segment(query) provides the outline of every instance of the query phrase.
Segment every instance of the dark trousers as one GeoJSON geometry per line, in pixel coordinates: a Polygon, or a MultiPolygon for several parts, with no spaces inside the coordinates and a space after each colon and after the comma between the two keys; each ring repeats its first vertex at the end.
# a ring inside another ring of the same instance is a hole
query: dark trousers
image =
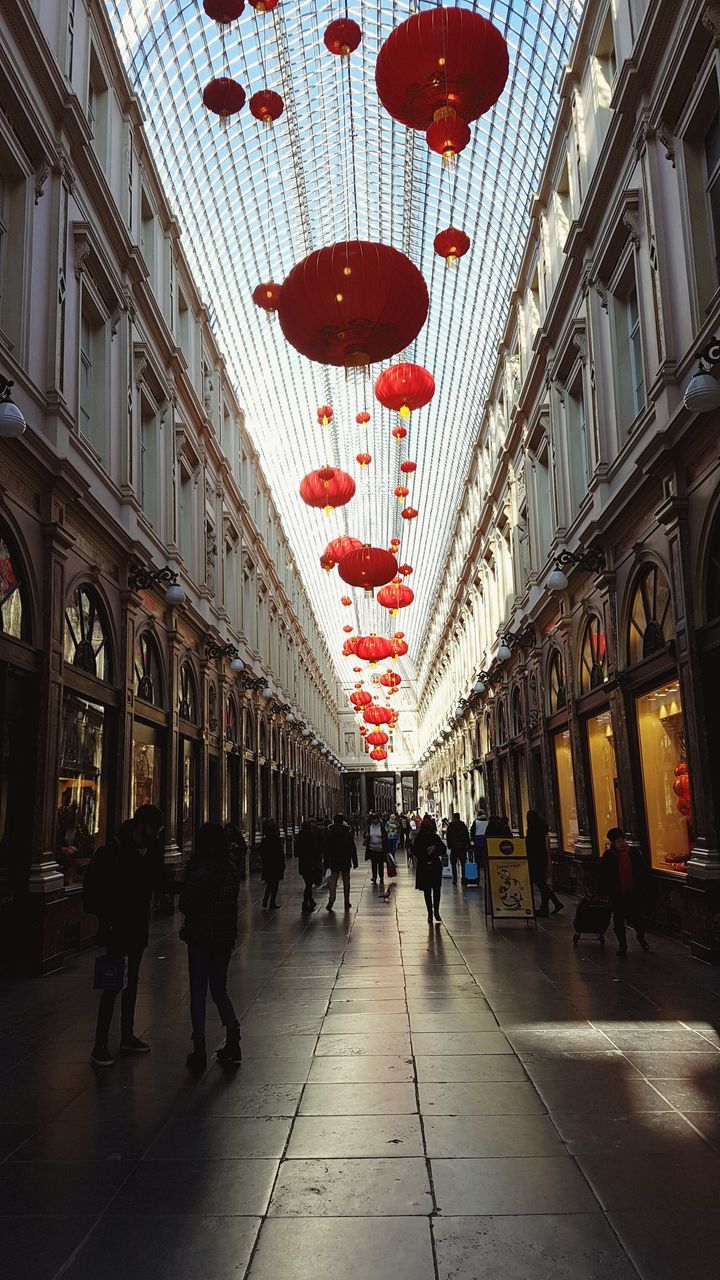
{"type": "Polygon", "coordinates": [[[273,879],[267,879],[265,883],[265,891],[263,901],[263,906],[268,906],[268,901],[271,906],[276,906],[276,900],[280,879],[277,878],[273,879]]]}
{"type": "Polygon", "coordinates": [[[372,877],[373,883],[379,878],[381,885],[384,881],[385,863],[385,856],[381,854],[377,856],[379,857],[371,856],[372,877]]]}
{"type": "Polygon", "coordinates": [[[328,905],[333,905],[335,901],[337,889],[338,881],[341,876],[342,880],[346,907],[350,901],[350,868],[339,871],[332,871],[329,880],[329,888],[328,905]]]}
{"type": "Polygon", "coordinates": [[[465,851],[458,849],[450,849],[449,853],[452,870],[452,875],[453,883],[457,883],[458,865],[459,863],[460,877],[464,884],[464,879],[465,851]]]}
{"type": "Polygon", "coordinates": [[[237,1021],[233,1005],[227,992],[227,973],[232,947],[206,949],[188,944],[188,959],[190,994],[190,1009],[193,1038],[205,1037],[207,992],[209,987],[211,997],[216,1006],[223,1025],[227,1027],[237,1021]]]}
{"type": "Polygon", "coordinates": [[[548,883],[547,878],[547,873],[543,870],[531,868],[531,880],[533,885],[537,887],[540,894],[541,901],[541,905],[540,909],[543,914],[548,914],[549,904],[551,900],[556,908],[562,905],[560,900],[548,883]]]}
{"type": "MultiPolygon", "coordinates": [[[[134,1034],[134,1020],[140,965],[142,959],[144,948],[129,951],[127,958],[127,985],[121,994],[121,1039],[125,1040],[134,1034]]],[[[96,1028],[96,1046],[107,1047],[114,1010],[116,997],[116,992],[104,991],[100,998],[96,1028]]],[[[108,947],[108,955],[117,957],[123,954],[108,947]]]]}
{"type": "Polygon", "coordinates": [[[303,909],[307,910],[311,910],[314,902],[313,891],[313,876],[303,876],[305,887],[303,899],[303,909]]]}
{"type": "Polygon", "coordinates": [[[434,911],[438,915],[441,892],[441,883],[437,883],[424,889],[424,896],[428,914],[429,917],[434,911]]]}
{"type": "Polygon", "coordinates": [[[627,944],[626,923],[630,923],[635,930],[638,942],[642,945],[645,941],[645,919],[642,904],[638,896],[633,892],[625,896],[618,895],[611,898],[611,903],[613,914],[613,927],[620,949],[627,950],[627,944]]]}

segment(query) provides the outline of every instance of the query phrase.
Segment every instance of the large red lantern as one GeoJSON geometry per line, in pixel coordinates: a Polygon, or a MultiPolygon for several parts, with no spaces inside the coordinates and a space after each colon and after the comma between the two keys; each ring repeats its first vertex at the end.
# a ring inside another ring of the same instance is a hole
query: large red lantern
{"type": "Polygon", "coordinates": [[[455,113],[444,114],[430,125],[426,133],[426,139],[429,149],[435,153],[441,155],[445,164],[449,165],[454,163],[458,154],[468,145],[471,135],[469,127],[466,121],[455,113]]]}
{"type": "Polygon", "coordinates": [[[351,586],[360,587],[370,591],[390,581],[397,574],[397,561],[394,555],[382,548],[365,545],[358,549],[352,550],[339,561],[338,570],[340,578],[351,586]]]}
{"type": "Polygon", "coordinates": [[[383,406],[400,414],[401,418],[407,418],[412,410],[421,408],[430,402],[435,392],[435,381],[431,374],[421,366],[409,363],[402,363],[386,369],[377,379],[375,385],[375,395],[383,406]]]}
{"type": "Polygon", "coordinates": [[[401,351],[415,339],[426,320],[429,301],[424,278],[408,257],[390,246],[366,241],[347,241],[311,253],[291,270],[283,285],[279,308],[280,325],[288,342],[309,359],[334,366],[359,367],[385,359],[401,351]]]}
{"type": "Polygon", "coordinates": [[[362,660],[368,662],[373,666],[391,656],[392,652],[391,642],[384,637],[371,634],[367,636],[357,637],[354,649],[355,655],[362,660]]]}
{"type": "Polygon", "coordinates": [[[389,709],[378,705],[370,705],[363,711],[363,720],[368,724],[377,726],[388,723],[392,714],[389,709]]]}
{"type": "Polygon", "coordinates": [[[230,77],[222,76],[209,81],[203,92],[203,103],[208,110],[220,117],[221,123],[225,126],[229,118],[240,111],[244,105],[246,97],[245,91],[241,85],[230,77]]]}
{"type": "Polygon", "coordinates": [[[401,514],[402,518],[408,521],[415,519],[418,515],[418,510],[412,507],[407,507],[402,510],[400,514],[401,514]]]}
{"type": "Polygon", "coordinates": [[[299,489],[300,497],[309,506],[322,509],[326,514],[340,506],[347,504],[355,494],[355,481],[345,472],[335,467],[323,467],[311,472],[302,479],[299,489]]]}
{"type": "Polygon", "coordinates": [[[269,313],[274,313],[277,309],[281,290],[281,286],[273,281],[259,284],[253,291],[252,298],[255,305],[269,313]]]}
{"type": "Polygon", "coordinates": [[[395,616],[399,610],[408,606],[414,601],[414,591],[399,580],[383,587],[378,593],[377,600],[380,605],[390,611],[391,616],[395,616]]]}
{"type": "Polygon", "coordinates": [[[447,266],[456,266],[459,259],[467,253],[471,244],[470,239],[464,231],[452,226],[437,234],[434,240],[434,249],[439,256],[444,257],[447,266]]]}
{"type": "Polygon", "coordinates": [[[387,759],[387,750],[382,747],[375,747],[370,753],[370,758],[378,762],[383,761],[387,759]]]}
{"type": "Polygon", "coordinates": [[[396,689],[401,683],[402,679],[400,675],[393,671],[386,671],[380,678],[380,684],[390,689],[396,689]]]}
{"type": "Polygon", "coordinates": [[[399,657],[405,656],[409,650],[409,646],[405,640],[396,636],[389,643],[391,647],[391,655],[394,661],[399,657]]]}
{"type": "Polygon", "coordinates": [[[350,702],[356,710],[361,710],[372,703],[372,697],[370,693],[366,691],[357,691],[350,695],[350,702]]]}
{"type": "Polygon", "coordinates": [[[242,15],[245,7],[245,0],[203,0],[203,9],[209,18],[222,26],[230,25],[242,15]]]}
{"type": "Polygon", "coordinates": [[[250,5],[258,12],[262,14],[263,13],[270,12],[276,8],[279,0],[249,0],[250,5]]]}
{"type": "Polygon", "coordinates": [[[329,24],[324,33],[324,42],[327,48],[332,54],[347,59],[358,47],[362,39],[361,27],[354,21],[346,17],[335,20],[329,24]]]}
{"type": "Polygon", "coordinates": [[[277,92],[267,89],[258,91],[251,96],[249,103],[251,114],[265,125],[271,127],[276,120],[281,116],[284,110],[284,103],[282,98],[277,92]]]}
{"type": "Polygon", "coordinates": [[[332,560],[334,565],[339,563],[342,558],[351,551],[359,550],[363,546],[362,542],[358,539],[348,535],[342,535],[328,542],[322,557],[332,560]]]}
{"type": "Polygon", "coordinates": [[[366,735],[366,740],[372,747],[384,746],[389,742],[389,735],[380,729],[376,729],[366,735]]]}
{"type": "Polygon", "coordinates": [[[394,29],[381,48],[376,65],[376,86],[382,104],[392,117],[413,130],[427,130],[440,111],[453,109],[467,122],[479,118],[496,103],[506,85],[509,69],[508,47],[503,36],[491,22],[470,9],[434,7],[412,16],[394,29]]]}

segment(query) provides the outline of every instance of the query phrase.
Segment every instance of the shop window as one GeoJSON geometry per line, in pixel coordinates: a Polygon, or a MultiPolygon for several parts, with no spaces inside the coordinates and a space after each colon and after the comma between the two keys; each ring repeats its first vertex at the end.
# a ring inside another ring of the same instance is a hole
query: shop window
{"type": "Polygon", "coordinates": [[[64,655],[65,662],[86,674],[108,682],[111,678],[107,632],[95,593],[89,587],[79,586],[73,593],[65,608],[64,655]]]}
{"type": "Polygon", "coordinates": [[[194,725],[198,724],[198,702],[196,681],[190,664],[186,662],[180,666],[180,685],[178,710],[180,718],[194,725]]]}
{"type": "Polygon", "coordinates": [[[277,760],[277,735],[275,729],[271,729],[270,742],[270,755],[272,760],[277,760]]]}
{"type": "Polygon", "coordinates": [[[720,107],[717,78],[713,72],[702,91],[691,119],[683,132],[683,155],[686,184],[686,211],[691,233],[686,238],[687,247],[694,259],[694,272],[696,299],[701,316],[710,301],[720,280],[720,107]]]}
{"type": "Polygon", "coordinates": [[[237,745],[238,741],[238,718],[237,705],[233,697],[228,697],[226,701],[226,711],[225,734],[226,741],[233,746],[237,745]]]}
{"type": "Polygon", "coordinates": [[[602,686],[607,677],[607,662],[606,641],[602,623],[598,616],[592,615],[589,619],[584,631],[580,654],[580,695],[586,694],[602,686]]]}
{"type": "Polygon", "coordinates": [[[569,731],[565,730],[554,735],[553,739],[560,823],[560,836],[562,849],[568,854],[574,851],[579,832],[578,825],[573,765],[569,731]]]}
{"type": "Polygon", "coordinates": [[[588,484],[587,418],[582,369],[579,369],[574,379],[567,388],[565,399],[565,412],[566,444],[570,487],[571,513],[574,516],[587,492],[588,484]]]}
{"type": "Polygon", "coordinates": [[[649,851],[653,868],[678,874],[686,871],[691,845],[692,814],[690,804],[690,789],[685,747],[685,732],[680,691],[677,678],[636,699],[636,711],[642,770],[643,791],[649,851]]]}
{"type": "Polygon", "coordinates": [[[598,143],[601,144],[608,130],[612,116],[611,104],[613,88],[617,72],[617,63],[614,40],[612,13],[609,8],[607,16],[593,57],[591,61],[594,105],[598,143]]]}
{"type": "Polygon", "coordinates": [[[154,706],[163,707],[163,686],[161,665],[157,644],[153,636],[148,632],[143,632],[137,637],[134,660],[135,672],[135,691],[138,698],[154,706]]]}
{"type": "Polygon", "coordinates": [[[143,724],[135,720],[133,727],[132,762],[130,808],[132,813],[143,804],[152,804],[162,808],[162,737],[160,732],[152,726],[143,724]]]}
{"type": "Polygon", "coordinates": [[[553,715],[565,709],[567,704],[567,695],[563,656],[558,649],[553,649],[548,666],[548,706],[549,714],[553,715]]]}
{"type": "Polygon", "coordinates": [[[632,424],[645,407],[646,399],[641,320],[639,307],[636,272],[634,258],[630,257],[617,283],[613,287],[612,315],[615,381],[619,431],[620,440],[625,439],[632,424]]]}
{"type": "Polygon", "coordinates": [[[84,286],[82,293],[80,325],[79,363],[78,427],[81,435],[92,447],[101,459],[105,459],[107,439],[106,405],[107,387],[106,374],[107,352],[107,324],[99,303],[95,299],[88,288],[84,286]]]}
{"type": "Polygon", "coordinates": [[[107,171],[108,163],[109,102],[108,86],[96,51],[91,42],[87,113],[92,135],[92,145],[99,162],[104,171],[107,171]]]}
{"type": "Polygon", "coordinates": [[[25,589],[19,558],[10,542],[4,535],[0,534],[0,633],[18,639],[29,639],[29,614],[24,597],[25,589]]]}
{"type": "Polygon", "coordinates": [[[140,422],[140,501],[143,512],[152,526],[157,528],[159,516],[160,465],[160,447],[158,418],[150,404],[143,398],[140,422]]]}
{"type": "Polygon", "coordinates": [[[523,726],[522,701],[519,688],[515,686],[512,691],[511,704],[511,736],[514,738],[520,735],[523,731],[523,726]]]}
{"type": "Polygon", "coordinates": [[[596,851],[600,855],[605,848],[607,832],[613,827],[621,825],[616,761],[611,716],[608,709],[597,715],[587,719],[588,753],[589,757],[595,821],[596,851]]]}
{"type": "Polygon", "coordinates": [[[673,622],[669,584],[662,570],[656,564],[649,564],[642,569],[637,580],[631,604],[628,631],[629,664],[634,665],[666,649],[672,637],[673,622]]]}
{"type": "Polygon", "coordinates": [[[103,782],[103,761],[106,727],[106,711],[104,707],[80,696],[66,688],[63,701],[62,737],[57,797],[55,848],[56,856],[68,886],[79,883],[97,844],[102,841],[105,825],[103,782]]]}

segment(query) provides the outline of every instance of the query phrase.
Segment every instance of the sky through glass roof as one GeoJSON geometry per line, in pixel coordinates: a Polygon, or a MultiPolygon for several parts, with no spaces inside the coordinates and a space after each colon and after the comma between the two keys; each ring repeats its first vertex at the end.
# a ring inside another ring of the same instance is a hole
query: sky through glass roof
{"type": "Polygon", "coordinates": [[[504,34],[510,50],[510,78],[497,107],[471,126],[473,139],[452,170],[428,150],[423,136],[392,121],[377,99],[374,74],[379,45],[413,9],[383,0],[353,0],[346,12],[362,27],[363,43],[348,63],[332,56],[323,45],[323,30],[346,9],[320,0],[284,1],[268,16],[249,8],[224,40],[197,0],[105,0],[130,77],[144,107],[147,129],[158,168],[182,230],[185,251],[209,310],[301,571],[345,683],[352,681],[351,661],[340,658],[343,623],[388,634],[396,628],[379,605],[356,592],[352,610],[340,606],[344,585],[318,566],[326,541],[346,532],[385,547],[394,534],[402,538],[400,558],[413,566],[414,605],[399,617],[414,657],[432,604],[488,386],[526,233],[529,210],[556,114],[558,84],[576,32],[580,6],[575,0],[490,0],[463,4],[490,18],[504,34]],[[305,254],[348,237],[382,241],[403,250],[423,272],[430,294],[429,321],[403,357],[428,367],[437,381],[434,401],[411,418],[408,439],[399,447],[390,435],[395,419],[373,399],[377,365],[365,379],[307,361],[285,342],[278,322],[256,309],[250,294],[261,280],[281,281],[305,254]],[[249,94],[265,87],[282,93],[286,111],[273,128],[264,127],[246,109],[224,130],[202,105],[202,87],[227,67],[249,94]],[[327,518],[300,502],[297,486],[304,473],[327,462],[343,466],[358,482],[352,503],[327,518]],[[453,222],[473,240],[471,250],[456,269],[448,269],[433,249],[434,236],[453,222]],[[405,522],[393,492],[400,462],[408,456],[419,464],[408,501],[420,511],[417,521],[405,522]],[[330,403],[336,416],[330,430],[316,425],[316,409],[330,403]],[[362,474],[354,457],[367,449],[374,461],[362,474]],[[355,414],[365,408],[373,415],[368,428],[356,426],[355,414]]]}

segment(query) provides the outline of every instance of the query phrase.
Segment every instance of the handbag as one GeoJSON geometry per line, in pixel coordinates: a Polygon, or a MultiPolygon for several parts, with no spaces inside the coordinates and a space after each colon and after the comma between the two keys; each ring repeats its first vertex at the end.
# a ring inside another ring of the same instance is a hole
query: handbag
{"type": "Polygon", "coordinates": [[[386,865],[387,875],[391,878],[397,876],[397,864],[392,854],[388,853],[386,856],[386,865]]]}
{"type": "Polygon", "coordinates": [[[106,955],[97,958],[94,967],[93,989],[119,994],[127,987],[127,956],[112,956],[106,955]]]}

